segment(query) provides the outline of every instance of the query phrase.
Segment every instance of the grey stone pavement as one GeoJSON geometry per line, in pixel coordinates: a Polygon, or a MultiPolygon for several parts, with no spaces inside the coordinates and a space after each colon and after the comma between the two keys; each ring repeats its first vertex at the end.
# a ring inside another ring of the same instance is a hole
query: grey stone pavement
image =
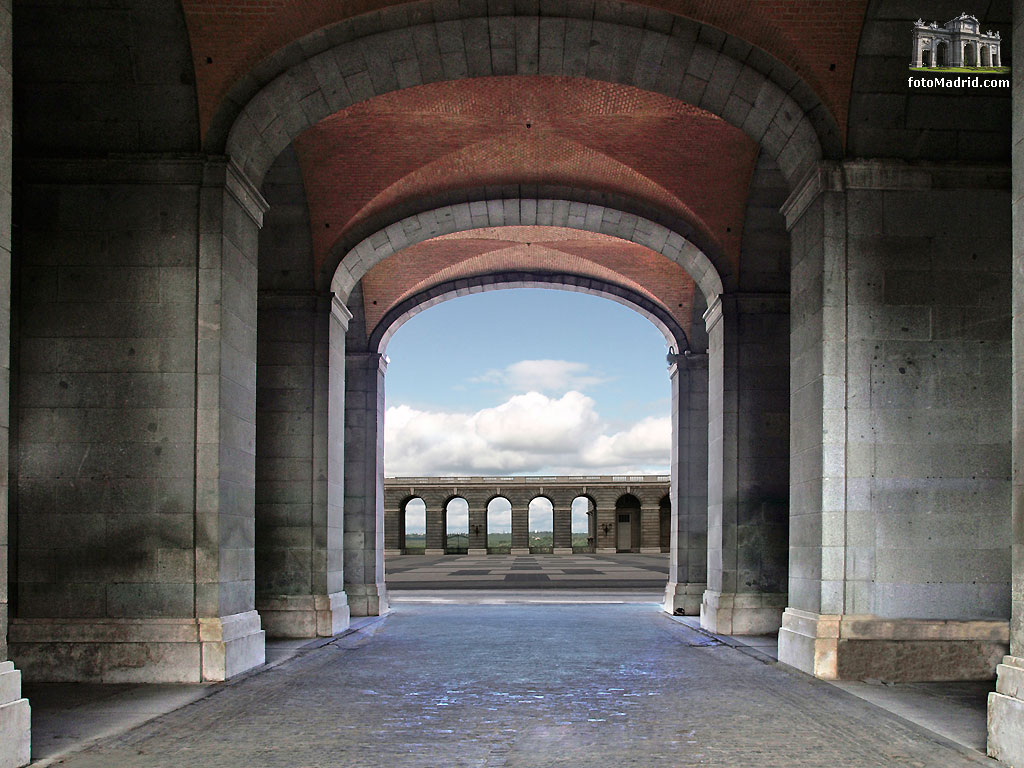
{"type": "Polygon", "coordinates": [[[467,588],[472,589],[542,589],[639,588],[663,590],[668,577],[669,554],[601,554],[553,555],[549,554],[472,556],[468,555],[445,555],[441,556],[403,555],[386,559],[385,566],[387,583],[390,590],[467,588]]]}
{"type": "Polygon", "coordinates": [[[389,768],[466,767],[619,766],[851,767],[999,765],[977,753],[893,715],[837,687],[776,665],[761,650],[728,645],[660,612],[656,604],[609,600],[577,603],[551,595],[536,603],[482,595],[470,601],[396,598],[396,611],[335,640],[296,650],[275,665],[226,684],[205,687],[206,696],[57,761],[70,768],[225,766],[263,767],[378,766],[389,768]]]}

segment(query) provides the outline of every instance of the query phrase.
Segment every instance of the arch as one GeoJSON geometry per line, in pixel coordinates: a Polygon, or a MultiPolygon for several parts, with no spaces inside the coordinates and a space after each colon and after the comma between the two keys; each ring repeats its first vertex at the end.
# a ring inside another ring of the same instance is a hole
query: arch
{"type": "Polygon", "coordinates": [[[530,500],[527,513],[528,517],[529,549],[531,554],[537,553],[550,554],[553,550],[554,522],[554,504],[551,498],[543,494],[538,494],[530,500]],[[538,526],[547,526],[539,529],[538,526]]]}
{"type": "Polygon", "coordinates": [[[505,199],[456,204],[410,216],[366,237],[341,258],[331,278],[331,289],[344,303],[362,277],[375,265],[406,247],[441,235],[476,229],[512,225],[534,225],[562,227],[605,234],[645,246],[679,264],[690,274],[710,305],[723,291],[721,272],[704,252],[677,232],[648,219],[593,203],[577,203],[564,200],[538,199],[505,199]]]}
{"type": "Polygon", "coordinates": [[[978,62],[977,47],[975,43],[971,42],[967,42],[964,47],[964,66],[973,67],[978,66],[978,62]]]}
{"type": "Polygon", "coordinates": [[[444,554],[467,554],[469,543],[469,503],[463,496],[453,495],[448,498],[443,506],[444,544],[444,554]]]}
{"type": "Polygon", "coordinates": [[[980,66],[987,67],[992,66],[992,60],[991,47],[987,45],[982,45],[980,53],[980,66]]]}
{"type": "Polygon", "coordinates": [[[617,498],[615,504],[615,550],[621,552],[632,552],[639,551],[640,541],[640,534],[641,502],[636,496],[630,493],[624,493],[617,498]]]}
{"type": "Polygon", "coordinates": [[[947,42],[943,41],[937,41],[935,48],[934,66],[939,67],[947,67],[950,65],[949,46],[947,42]]]}
{"type": "Polygon", "coordinates": [[[596,548],[596,531],[597,527],[596,512],[596,501],[588,494],[581,494],[574,497],[570,505],[572,542],[573,552],[592,553],[596,548]],[[576,502],[582,502],[579,506],[576,502]]]}
{"type": "Polygon", "coordinates": [[[205,148],[228,153],[257,186],[276,156],[304,130],[345,107],[395,90],[424,83],[496,75],[547,75],[588,78],[634,86],[678,98],[704,109],[742,130],[775,158],[791,186],[796,184],[812,164],[823,156],[838,158],[843,153],[838,125],[812,88],[784,65],[763,52],[749,60],[759,62],[761,69],[699,40],[599,20],[536,16],[479,18],[454,28],[439,21],[379,32],[333,45],[331,35],[319,33],[286,47],[265,70],[274,73],[263,81],[248,76],[223,103],[209,129],[205,148]],[[451,40],[453,31],[458,39],[457,62],[446,68],[439,40],[451,40]],[[496,47],[504,35],[488,33],[488,25],[505,26],[511,48],[496,47]],[[636,58],[595,55],[595,50],[636,51],[636,58]]]}
{"type": "Polygon", "coordinates": [[[668,345],[682,351],[690,348],[685,332],[665,309],[655,302],[626,288],[589,277],[569,275],[519,272],[509,272],[496,274],[476,276],[443,283],[408,298],[391,309],[371,332],[368,349],[383,353],[390,339],[402,325],[423,311],[446,301],[480,291],[525,288],[555,289],[587,293],[600,296],[627,306],[646,318],[661,331],[668,345]]]}
{"type": "Polygon", "coordinates": [[[399,507],[399,548],[402,554],[423,554],[426,547],[426,504],[422,497],[415,495],[411,495],[402,500],[399,507]],[[413,515],[412,527],[410,525],[410,511],[413,515]],[[411,533],[410,526],[414,529],[411,533]],[[412,510],[409,505],[413,504],[412,510]]]}
{"type": "Polygon", "coordinates": [[[485,506],[485,526],[486,546],[488,554],[507,554],[511,551],[512,519],[512,508],[511,501],[501,494],[490,497],[485,506]]]}

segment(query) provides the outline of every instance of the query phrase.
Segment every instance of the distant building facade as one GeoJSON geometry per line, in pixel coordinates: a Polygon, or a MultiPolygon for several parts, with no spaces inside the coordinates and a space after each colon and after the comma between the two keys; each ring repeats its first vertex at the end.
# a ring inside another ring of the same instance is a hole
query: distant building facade
{"type": "Polygon", "coordinates": [[[941,26],[936,22],[927,23],[920,19],[914,25],[911,67],[1001,67],[1001,42],[999,33],[990,31],[981,33],[978,18],[962,12],[958,17],[941,26]]]}

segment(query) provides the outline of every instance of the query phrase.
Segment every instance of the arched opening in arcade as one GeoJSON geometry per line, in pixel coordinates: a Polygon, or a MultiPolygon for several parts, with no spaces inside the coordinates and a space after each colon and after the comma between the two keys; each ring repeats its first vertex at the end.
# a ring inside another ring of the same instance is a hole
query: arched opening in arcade
{"type": "Polygon", "coordinates": [[[594,553],[596,546],[596,530],[597,526],[596,513],[596,504],[590,496],[578,496],[572,500],[571,509],[571,535],[573,553],[594,553]]]}
{"type": "Polygon", "coordinates": [[[400,543],[400,548],[403,554],[418,555],[424,554],[426,546],[426,506],[424,500],[418,497],[412,497],[403,502],[401,519],[399,523],[402,537],[400,543]]]}
{"type": "Polygon", "coordinates": [[[497,496],[488,502],[486,510],[487,517],[486,526],[486,549],[489,554],[510,554],[512,545],[512,506],[510,501],[502,496],[497,496]]]}
{"type": "MultiPolygon", "coordinates": [[[[401,365],[389,344],[395,332],[419,312],[458,297],[512,287],[558,288],[609,298],[636,311],[662,332],[671,385],[671,498],[681,522],[669,541],[690,556],[667,581],[681,595],[716,593],[735,579],[702,572],[698,562],[733,563],[736,557],[708,557],[708,551],[735,548],[733,510],[709,509],[709,496],[745,506],[762,493],[784,494],[789,460],[784,447],[756,460],[771,468],[764,483],[749,472],[726,473],[719,457],[788,423],[789,240],[780,208],[817,159],[835,154],[841,143],[832,116],[810,88],[805,92],[723,49],[740,78],[722,87],[753,89],[728,109],[711,98],[680,98],[681,83],[666,90],[630,72],[570,74],[538,68],[467,78],[441,76],[407,87],[386,84],[354,101],[336,91],[300,103],[288,87],[289,58],[275,84],[237,97],[248,105],[244,121],[217,123],[225,146],[260,182],[269,206],[260,236],[260,322],[272,326],[282,314],[307,315],[306,335],[318,352],[314,392],[328,423],[315,427],[313,444],[326,446],[313,498],[327,499],[328,519],[344,527],[345,556],[364,566],[345,570],[345,587],[354,615],[381,610],[387,599],[381,552],[392,553],[383,521],[390,509],[380,481],[397,463],[383,434],[396,419],[383,404],[389,366],[401,365]],[[434,130],[443,122],[451,145],[438,155],[429,142],[405,141],[399,158],[392,135],[415,135],[426,108],[434,130]],[[727,398],[745,416],[756,399],[773,417],[739,423],[719,417],[727,398]],[[762,353],[774,361],[767,389],[750,384],[763,373],[743,368],[762,353]],[[352,156],[361,157],[361,186],[335,183],[352,156]],[[637,114],[644,114],[650,140],[641,146],[627,141],[637,114]],[[251,115],[293,115],[271,134],[251,115]],[[754,355],[726,355],[752,326],[762,335],[742,342],[754,355]],[[721,515],[725,526],[708,527],[708,515],[721,515]],[[667,168],[664,155],[686,159],[667,168]],[[310,264],[317,293],[308,294],[310,264]],[[459,105],[453,112],[434,109],[439,104],[459,105]],[[344,402],[342,415],[325,405],[344,402]],[[374,130],[386,116],[390,131],[374,130]]],[[[629,510],[628,550],[661,549],[660,494],[629,510]]],[[[620,529],[613,500],[598,500],[592,538],[597,552],[618,551],[620,529]]],[[[469,549],[487,548],[488,529],[482,500],[469,499],[469,549]]],[[[513,499],[511,549],[529,549],[528,525],[517,541],[516,516],[526,500],[513,499]]],[[[256,367],[288,368],[283,351],[269,347],[256,367]]],[[[572,549],[570,501],[555,509],[565,516],[565,549],[572,549]]],[[[628,24],[614,22],[607,29],[614,39],[629,40],[628,24]]],[[[349,44],[325,42],[324,62],[349,44]]],[[[295,62],[321,56],[295,47],[295,62]]],[[[610,441],[593,441],[594,454],[609,450],[610,441]]],[[[434,502],[427,499],[428,541],[434,502]]],[[[765,540],[764,546],[786,548],[785,542],[765,540]]],[[[429,456],[429,440],[416,449],[429,456]]],[[[640,430],[632,444],[645,444],[640,430]]]]}
{"type": "Polygon", "coordinates": [[[949,44],[943,41],[937,43],[935,50],[935,66],[941,67],[945,67],[949,66],[949,44]]]}
{"type": "Polygon", "coordinates": [[[529,550],[530,554],[552,554],[554,547],[554,511],[552,501],[545,497],[536,497],[530,501],[528,511],[528,518],[529,550]]]}
{"type": "Polygon", "coordinates": [[[467,554],[469,549],[469,506],[467,500],[461,497],[456,497],[449,500],[445,506],[444,523],[445,539],[444,550],[445,554],[467,554]]]}

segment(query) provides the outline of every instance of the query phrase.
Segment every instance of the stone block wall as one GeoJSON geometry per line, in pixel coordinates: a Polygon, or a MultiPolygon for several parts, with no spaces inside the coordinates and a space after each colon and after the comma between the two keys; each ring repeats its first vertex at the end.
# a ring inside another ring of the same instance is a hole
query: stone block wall
{"type": "Polygon", "coordinates": [[[793,237],[790,596],[780,640],[780,660],[821,676],[945,679],[956,671],[940,659],[975,659],[964,670],[1005,650],[1010,599],[1010,429],[1005,415],[1010,402],[1009,235],[1007,173],[999,168],[915,167],[896,162],[870,161],[822,167],[786,204],[793,237]],[[903,637],[903,656],[892,657],[893,632],[903,637]],[[920,641],[933,643],[919,653],[910,651],[920,641]],[[935,635],[928,626],[943,621],[943,631],[935,635]]]}

